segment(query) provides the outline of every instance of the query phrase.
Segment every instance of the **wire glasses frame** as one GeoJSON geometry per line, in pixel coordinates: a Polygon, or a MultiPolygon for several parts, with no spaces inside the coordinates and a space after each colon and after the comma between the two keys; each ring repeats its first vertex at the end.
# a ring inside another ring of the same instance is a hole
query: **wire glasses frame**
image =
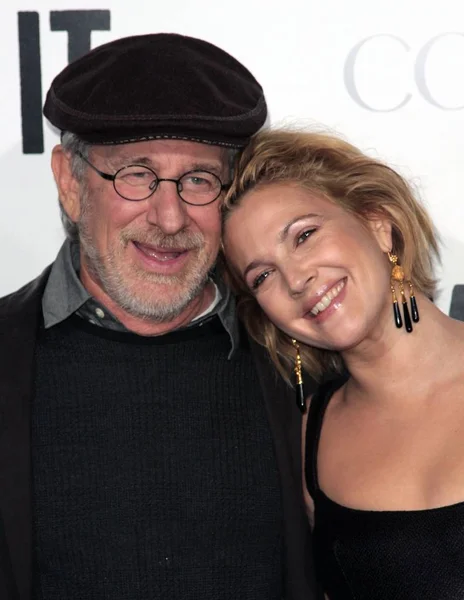
{"type": "Polygon", "coordinates": [[[208,171],[197,169],[186,172],[179,179],[167,178],[159,178],[155,171],[145,165],[133,164],[121,168],[114,174],[109,174],[100,170],[87,159],[82,153],[78,152],[78,156],[102,178],[112,182],[116,193],[124,199],[130,201],[141,201],[147,199],[155,193],[158,188],[160,182],[167,181],[175,183],[178,196],[184,202],[190,205],[201,206],[210,204],[217,200],[223,191],[229,190],[230,184],[223,184],[218,176],[208,171]]]}

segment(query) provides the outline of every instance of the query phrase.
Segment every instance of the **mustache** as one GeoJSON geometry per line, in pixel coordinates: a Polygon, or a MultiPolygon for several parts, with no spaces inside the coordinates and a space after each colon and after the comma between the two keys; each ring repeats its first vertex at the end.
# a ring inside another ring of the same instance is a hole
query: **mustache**
{"type": "Polygon", "coordinates": [[[126,245],[131,242],[156,246],[168,249],[171,248],[183,248],[187,250],[192,250],[200,248],[204,245],[204,236],[198,232],[191,232],[181,231],[173,235],[167,235],[158,228],[148,230],[141,230],[132,228],[128,228],[121,232],[121,239],[126,245]]]}

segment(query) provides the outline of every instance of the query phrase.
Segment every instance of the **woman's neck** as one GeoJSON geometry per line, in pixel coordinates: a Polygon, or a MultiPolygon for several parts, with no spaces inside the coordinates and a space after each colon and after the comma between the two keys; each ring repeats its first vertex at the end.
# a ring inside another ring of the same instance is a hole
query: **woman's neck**
{"type": "Polygon", "coordinates": [[[342,353],[342,355],[351,377],[346,389],[347,397],[355,395],[357,398],[391,404],[397,402],[404,403],[405,398],[419,398],[424,396],[434,382],[442,378],[446,379],[459,364],[460,358],[456,354],[457,348],[464,346],[464,324],[454,321],[441,312],[437,307],[424,296],[417,295],[420,317],[420,321],[413,325],[413,331],[409,334],[404,328],[398,329],[393,322],[393,314],[390,310],[391,322],[384,316],[370,337],[354,348],[342,353]]]}

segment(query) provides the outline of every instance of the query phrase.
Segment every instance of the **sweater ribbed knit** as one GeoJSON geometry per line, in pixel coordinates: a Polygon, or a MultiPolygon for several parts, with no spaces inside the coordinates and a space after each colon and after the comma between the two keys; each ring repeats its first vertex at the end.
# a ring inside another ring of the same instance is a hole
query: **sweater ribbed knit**
{"type": "Polygon", "coordinates": [[[271,437],[254,363],[247,348],[240,348],[229,361],[230,341],[216,317],[201,326],[150,338],[110,331],[89,324],[76,316],[40,333],[36,353],[35,396],[32,411],[32,452],[35,546],[35,600],[146,600],[150,599],[195,600],[280,600],[282,587],[282,520],[280,490],[271,437]]]}

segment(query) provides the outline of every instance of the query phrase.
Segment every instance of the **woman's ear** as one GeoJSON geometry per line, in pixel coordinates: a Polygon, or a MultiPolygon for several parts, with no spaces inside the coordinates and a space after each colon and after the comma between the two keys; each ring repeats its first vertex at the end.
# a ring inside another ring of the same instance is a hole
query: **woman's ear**
{"type": "Polygon", "coordinates": [[[72,173],[69,155],[66,153],[61,145],[56,145],[52,152],[51,165],[58,191],[60,200],[64,210],[68,216],[73,222],[78,222],[81,210],[80,203],[79,184],[72,173]]]}
{"type": "Polygon", "coordinates": [[[391,252],[393,247],[392,228],[392,222],[385,216],[373,215],[368,218],[368,225],[376,240],[382,252],[391,252]]]}

